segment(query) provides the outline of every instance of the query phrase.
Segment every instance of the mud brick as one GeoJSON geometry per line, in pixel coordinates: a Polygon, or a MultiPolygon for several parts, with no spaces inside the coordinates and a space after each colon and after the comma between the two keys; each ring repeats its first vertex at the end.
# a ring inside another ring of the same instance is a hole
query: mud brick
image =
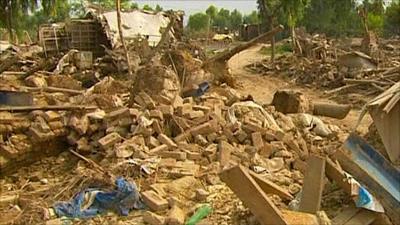
{"type": "Polygon", "coordinates": [[[283,137],[283,141],[288,147],[299,155],[301,159],[305,160],[307,158],[308,154],[302,150],[297,142],[293,136],[294,135],[285,135],[284,139],[283,137]]]}
{"type": "Polygon", "coordinates": [[[163,144],[161,145],[160,145],[156,147],[151,149],[149,152],[150,155],[156,155],[160,153],[160,152],[167,151],[169,149],[168,145],[164,144],[163,144]]]}
{"type": "Polygon", "coordinates": [[[182,96],[181,98],[178,94],[173,101],[172,104],[172,105],[174,109],[177,109],[178,107],[183,105],[183,101],[182,96]]]}
{"type": "Polygon", "coordinates": [[[192,105],[190,104],[182,104],[182,105],[177,107],[177,113],[179,116],[183,116],[189,114],[192,110],[192,105]]]}
{"type": "Polygon", "coordinates": [[[64,124],[60,121],[51,121],[53,122],[49,122],[48,124],[51,130],[54,130],[52,131],[59,129],[64,128],[64,124]]]}
{"type": "Polygon", "coordinates": [[[175,205],[176,206],[173,206],[169,212],[167,217],[166,220],[166,224],[169,225],[183,225],[185,221],[186,215],[184,211],[182,209],[175,205]]]}
{"type": "Polygon", "coordinates": [[[278,139],[274,133],[274,132],[269,130],[264,132],[264,136],[265,140],[269,142],[273,141],[277,141],[278,139]]]}
{"type": "Polygon", "coordinates": [[[118,121],[117,125],[118,123],[118,126],[125,126],[123,127],[129,126],[133,124],[133,121],[131,117],[124,117],[126,118],[122,118],[117,120],[118,121]]]}
{"type": "Polygon", "coordinates": [[[190,128],[190,132],[193,136],[202,135],[206,135],[211,133],[216,132],[216,129],[211,122],[207,122],[205,123],[200,125],[191,129],[190,128]]]}
{"type": "Polygon", "coordinates": [[[186,160],[187,156],[186,152],[178,151],[163,151],[158,154],[159,155],[163,158],[171,158],[182,161],[186,160]]]}
{"type": "Polygon", "coordinates": [[[61,115],[58,113],[54,111],[47,111],[43,114],[43,118],[48,122],[59,120],[61,120],[61,115]]]}
{"type": "Polygon", "coordinates": [[[150,118],[153,118],[158,119],[162,121],[164,118],[163,119],[163,115],[162,111],[158,110],[150,110],[150,118]]]}
{"type": "Polygon", "coordinates": [[[152,225],[164,225],[165,223],[165,217],[161,216],[158,215],[149,211],[145,211],[143,214],[143,222],[144,220],[145,224],[152,225]]]}
{"type": "Polygon", "coordinates": [[[254,147],[255,146],[259,151],[262,147],[263,149],[264,144],[263,137],[262,139],[262,134],[259,132],[255,132],[251,134],[252,142],[254,147]]]}
{"type": "Polygon", "coordinates": [[[227,127],[224,127],[223,132],[223,133],[226,137],[230,143],[237,143],[238,141],[231,130],[227,127]]]}
{"type": "Polygon", "coordinates": [[[163,130],[160,124],[161,124],[158,120],[154,120],[152,124],[152,127],[154,131],[158,134],[162,134],[163,132],[163,130]]]}
{"type": "Polygon", "coordinates": [[[274,141],[269,143],[272,145],[272,153],[274,153],[281,150],[287,150],[285,146],[284,142],[280,141],[274,141]]]}
{"type": "Polygon", "coordinates": [[[206,137],[206,139],[210,142],[214,142],[218,137],[217,133],[213,132],[215,133],[208,134],[206,137]]]}
{"type": "Polygon", "coordinates": [[[182,151],[186,152],[187,158],[187,159],[192,160],[200,160],[202,158],[202,154],[199,152],[195,152],[184,150],[182,151]]]}
{"type": "Polygon", "coordinates": [[[193,97],[187,97],[183,99],[183,103],[185,104],[189,104],[193,105],[194,101],[193,97]]]}
{"type": "Polygon", "coordinates": [[[129,110],[130,116],[134,119],[140,118],[138,117],[141,115],[141,111],[137,110],[139,109],[134,108],[130,108],[129,110]]]}
{"type": "Polygon", "coordinates": [[[146,107],[146,105],[144,101],[141,97],[140,95],[136,95],[134,98],[134,100],[136,103],[144,108],[146,107]]]}
{"type": "Polygon", "coordinates": [[[174,113],[174,109],[172,105],[159,105],[158,107],[157,105],[157,110],[161,111],[164,117],[165,116],[172,116],[174,113]]]}
{"type": "Polygon", "coordinates": [[[283,141],[284,138],[286,134],[284,131],[280,130],[275,130],[274,133],[275,136],[278,141],[283,141]]]}
{"type": "Polygon", "coordinates": [[[240,166],[236,166],[220,173],[219,176],[223,182],[225,182],[232,190],[243,202],[257,218],[259,222],[263,225],[287,225],[280,210],[278,209],[263,191],[254,179],[248,173],[244,168],[240,166]]]}
{"type": "Polygon", "coordinates": [[[222,168],[223,168],[228,165],[229,165],[230,159],[231,154],[233,150],[233,146],[229,144],[229,143],[225,141],[221,141],[218,145],[218,159],[222,168]]]}
{"type": "Polygon", "coordinates": [[[144,93],[143,91],[139,93],[139,95],[143,101],[146,108],[151,109],[155,109],[156,104],[155,103],[151,97],[145,92],[144,93]]]}
{"type": "Polygon", "coordinates": [[[191,138],[192,135],[191,135],[189,131],[186,131],[182,133],[175,137],[174,140],[175,141],[177,142],[184,141],[191,138]]]}
{"type": "Polygon", "coordinates": [[[237,139],[240,143],[242,143],[246,140],[248,136],[246,132],[242,130],[239,130],[234,133],[234,134],[237,139]]]}
{"type": "Polygon", "coordinates": [[[89,120],[87,116],[83,116],[82,118],[78,119],[78,118],[74,116],[70,118],[68,125],[78,132],[81,135],[86,134],[86,133],[88,129],[90,124],[89,120]]]}
{"type": "Polygon", "coordinates": [[[192,111],[194,110],[190,111],[189,113],[183,115],[187,118],[190,119],[194,119],[204,117],[204,112],[202,111],[192,111]]]}
{"type": "Polygon", "coordinates": [[[163,167],[172,168],[176,166],[177,160],[173,158],[162,158],[160,161],[158,166],[162,168],[163,167]]]}
{"type": "Polygon", "coordinates": [[[164,134],[159,134],[158,136],[158,140],[163,144],[165,144],[171,148],[176,148],[177,146],[177,144],[167,136],[164,134]]]}
{"type": "Polygon", "coordinates": [[[272,155],[273,151],[273,146],[271,144],[267,143],[265,143],[263,147],[258,151],[258,154],[266,158],[268,158],[272,155]]]}
{"type": "Polygon", "coordinates": [[[109,120],[113,120],[120,119],[125,117],[129,117],[131,116],[129,108],[123,107],[125,108],[123,108],[109,112],[106,116],[106,119],[109,120]]]}
{"type": "Polygon", "coordinates": [[[92,147],[89,143],[87,139],[84,137],[81,138],[76,142],[77,146],[77,150],[82,153],[89,153],[91,151],[92,147]]]}
{"type": "Polygon", "coordinates": [[[151,148],[154,148],[160,145],[160,143],[155,137],[151,136],[149,136],[146,141],[147,145],[151,148]]]}
{"type": "Polygon", "coordinates": [[[144,203],[152,210],[155,211],[159,211],[164,210],[168,208],[168,201],[160,196],[155,192],[151,190],[148,190],[150,191],[141,192],[144,203]]]}
{"type": "Polygon", "coordinates": [[[122,140],[122,138],[118,133],[114,132],[105,136],[98,140],[98,142],[103,149],[109,149],[109,148],[114,146],[114,145],[122,140]]]}
{"type": "Polygon", "coordinates": [[[17,158],[19,156],[20,152],[20,151],[12,146],[3,144],[1,145],[0,146],[0,154],[6,156],[8,158],[17,158]]]}
{"type": "Polygon", "coordinates": [[[37,117],[35,121],[35,125],[34,123],[35,129],[36,127],[39,131],[44,132],[50,132],[51,130],[51,129],[48,124],[43,117],[37,117]]]}
{"type": "Polygon", "coordinates": [[[196,192],[196,200],[201,201],[205,201],[207,198],[209,194],[210,193],[205,190],[200,188],[201,189],[196,189],[195,194],[196,192]]]}
{"type": "Polygon", "coordinates": [[[253,122],[249,122],[251,121],[247,122],[243,125],[242,124],[242,129],[246,130],[248,133],[255,132],[259,132],[263,133],[265,130],[265,128],[264,128],[258,124],[253,122]]]}
{"type": "Polygon", "coordinates": [[[55,136],[53,132],[52,131],[46,132],[42,132],[37,129],[33,127],[30,127],[29,129],[29,133],[32,141],[42,142],[43,141],[49,140],[49,139],[54,137],[55,136]]]}
{"type": "Polygon", "coordinates": [[[76,143],[79,139],[79,135],[76,131],[72,131],[68,134],[67,139],[68,144],[73,145],[77,144],[76,143]]]}
{"type": "Polygon", "coordinates": [[[203,114],[209,114],[211,112],[211,108],[207,106],[195,105],[191,108],[193,108],[193,110],[202,111],[205,113],[203,114]]]}

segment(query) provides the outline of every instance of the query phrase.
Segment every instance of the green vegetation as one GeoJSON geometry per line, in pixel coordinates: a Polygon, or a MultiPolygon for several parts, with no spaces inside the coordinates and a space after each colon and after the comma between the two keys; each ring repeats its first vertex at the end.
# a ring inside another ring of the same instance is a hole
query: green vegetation
{"type": "MultiPolygon", "coordinates": [[[[267,31],[278,24],[283,24],[289,31],[293,31],[296,26],[303,26],[311,33],[324,33],[329,36],[337,37],[344,36],[362,36],[366,30],[372,30],[383,36],[400,35],[400,0],[393,0],[389,1],[381,0],[339,0],[253,0],[258,2],[258,10],[244,16],[236,9],[232,11],[223,8],[219,9],[213,5],[209,6],[205,12],[190,15],[188,25],[189,33],[199,33],[213,29],[223,30],[227,29],[237,31],[241,24],[260,24],[267,31]]],[[[115,6],[115,0],[1,0],[0,5],[0,30],[8,35],[12,41],[22,40],[28,32],[32,38],[36,37],[37,28],[43,23],[64,21],[70,17],[82,17],[84,13],[84,7],[88,4],[95,7],[100,7],[106,10],[113,10],[115,6]]],[[[131,0],[121,0],[122,10],[138,9],[138,4],[131,0]]],[[[164,10],[158,5],[154,8],[144,4],[143,9],[158,12],[164,10]]],[[[294,34],[291,32],[285,32],[285,34],[294,34]]]]}
{"type": "MultiPolygon", "coordinates": [[[[275,54],[280,55],[280,54],[291,53],[293,51],[292,46],[290,43],[284,42],[286,43],[281,43],[276,45],[275,48],[275,54]]],[[[272,53],[272,48],[270,47],[263,47],[260,49],[260,53],[266,55],[271,55],[272,53]]]]}

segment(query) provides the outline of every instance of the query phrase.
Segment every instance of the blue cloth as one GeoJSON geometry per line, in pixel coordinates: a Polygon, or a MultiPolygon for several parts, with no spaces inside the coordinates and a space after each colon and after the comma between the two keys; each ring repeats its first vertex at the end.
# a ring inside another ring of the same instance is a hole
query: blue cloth
{"type": "Polygon", "coordinates": [[[145,205],[140,198],[140,195],[135,184],[132,184],[123,178],[118,178],[115,182],[116,186],[115,190],[108,192],[104,192],[98,189],[90,188],[80,192],[75,195],[71,202],[62,202],[56,203],[53,207],[57,216],[61,217],[63,216],[77,218],[89,218],[105,212],[109,210],[116,212],[120,215],[127,216],[131,209],[144,209],[145,205]],[[92,196],[92,200],[90,205],[86,206],[88,202],[85,196],[92,196]],[[84,205],[86,209],[81,209],[84,205]]]}

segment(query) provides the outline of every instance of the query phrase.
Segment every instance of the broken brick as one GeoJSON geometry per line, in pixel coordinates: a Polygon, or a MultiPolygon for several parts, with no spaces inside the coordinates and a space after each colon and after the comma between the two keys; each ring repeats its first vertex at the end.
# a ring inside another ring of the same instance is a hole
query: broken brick
{"type": "Polygon", "coordinates": [[[151,190],[140,193],[141,194],[144,202],[151,210],[155,211],[159,211],[164,210],[168,208],[168,201],[160,196],[155,192],[151,190]]]}
{"type": "Polygon", "coordinates": [[[114,132],[112,133],[111,133],[98,140],[98,142],[103,149],[108,149],[114,146],[114,145],[122,140],[122,138],[118,133],[114,132]]]}
{"type": "Polygon", "coordinates": [[[262,136],[263,135],[259,132],[255,132],[251,134],[252,142],[254,147],[255,147],[259,150],[264,146],[264,142],[262,136]]]}
{"type": "Polygon", "coordinates": [[[158,135],[158,139],[162,144],[166,144],[168,146],[172,148],[176,148],[177,147],[176,143],[167,136],[164,134],[160,134],[158,135]]]}

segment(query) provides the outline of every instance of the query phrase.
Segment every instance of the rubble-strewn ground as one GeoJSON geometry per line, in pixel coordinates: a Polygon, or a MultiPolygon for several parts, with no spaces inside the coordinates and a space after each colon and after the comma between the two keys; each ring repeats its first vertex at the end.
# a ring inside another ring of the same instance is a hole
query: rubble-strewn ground
{"type": "MultiPolygon", "coordinates": [[[[126,217],[110,213],[86,220],[58,218],[49,210],[57,201],[68,201],[78,192],[88,187],[101,187],[112,189],[112,178],[121,176],[136,183],[141,193],[151,190],[168,202],[168,206],[177,206],[190,216],[201,203],[210,203],[213,211],[202,224],[220,224],[233,225],[258,224],[257,220],[236,196],[218,177],[218,173],[229,164],[240,164],[255,171],[295,197],[302,188],[306,159],[311,155],[330,156],[338,149],[356,124],[359,113],[358,109],[353,109],[345,119],[322,118],[324,129],[329,130],[329,135],[324,135],[302,122],[303,113],[285,115],[270,105],[275,91],[283,89],[292,89],[300,91],[310,100],[324,100],[323,91],[315,86],[299,85],[298,79],[309,79],[310,68],[318,70],[314,75],[316,80],[310,83],[321,84],[319,76],[326,73],[319,71],[331,68],[325,65],[317,66],[306,59],[299,59],[308,66],[301,69],[304,73],[300,75],[296,67],[302,66],[295,58],[283,56],[276,59],[278,69],[268,69],[268,77],[249,72],[244,66],[258,62],[265,57],[259,53],[260,45],[235,55],[229,62],[230,69],[238,84],[237,90],[224,85],[214,87],[201,97],[181,98],[178,94],[182,87],[176,86],[177,80],[187,80],[182,76],[188,76],[180,63],[177,70],[169,61],[162,65],[148,64],[138,70],[139,78],[148,77],[142,83],[136,82],[132,88],[131,81],[106,71],[115,78],[99,76],[109,59],[105,56],[93,70],[74,72],[73,62],[64,67],[59,75],[48,74],[43,66],[33,73],[30,68],[37,66],[35,62],[23,62],[28,69],[14,69],[26,73],[26,79],[13,75],[0,75],[2,89],[17,89],[21,86],[40,88],[34,95],[34,102],[43,105],[94,105],[99,109],[59,110],[37,110],[14,113],[0,112],[1,129],[0,162],[1,167],[0,192],[0,224],[144,224],[143,217],[146,210],[134,210],[126,217]],[[25,161],[35,157],[43,159],[25,167],[25,161]],[[67,89],[45,90],[48,86],[67,89]],[[261,145],[255,140],[255,136],[261,137],[261,145]],[[296,82],[290,78],[298,75],[296,82]],[[90,75],[82,77],[82,73],[90,75]],[[73,154],[70,150],[81,155],[73,154]]],[[[336,184],[326,179],[321,209],[332,219],[345,206],[354,203],[336,184]]],[[[289,201],[271,194],[272,201],[281,209],[290,209],[289,201]]],[[[362,135],[368,131],[370,119],[364,119],[358,130],[362,135]]],[[[169,207],[154,212],[169,219],[169,207]]],[[[399,66],[394,61],[390,66],[399,66]]]]}

